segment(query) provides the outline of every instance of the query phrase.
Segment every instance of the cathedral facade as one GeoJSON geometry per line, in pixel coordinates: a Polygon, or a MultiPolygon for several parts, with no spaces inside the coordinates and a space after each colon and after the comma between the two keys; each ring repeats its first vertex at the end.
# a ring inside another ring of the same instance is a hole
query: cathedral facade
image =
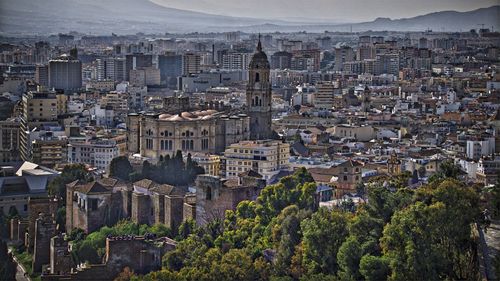
{"type": "Polygon", "coordinates": [[[249,69],[249,79],[246,91],[246,100],[247,104],[246,111],[212,109],[190,110],[184,98],[173,98],[176,100],[169,100],[168,107],[164,109],[165,113],[147,114],[129,114],[127,121],[128,137],[127,144],[129,154],[139,154],[154,161],[158,160],[160,156],[173,155],[178,150],[185,152],[218,154],[223,152],[227,146],[245,140],[261,140],[273,138],[273,131],[271,127],[271,106],[272,95],[270,79],[270,66],[267,56],[262,50],[260,38],[256,50],[252,58],[249,69]],[[184,101],[183,106],[172,106],[173,101],[184,101]]]}

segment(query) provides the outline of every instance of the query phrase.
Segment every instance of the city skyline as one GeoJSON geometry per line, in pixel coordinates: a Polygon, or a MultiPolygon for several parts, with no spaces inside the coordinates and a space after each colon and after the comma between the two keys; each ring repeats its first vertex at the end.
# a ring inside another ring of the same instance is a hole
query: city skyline
{"type": "Polygon", "coordinates": [[[500,1],[433,0],[351,0],[253,0],[0,0],[0,281],[42,281],[307,281],[498,280],[500,273],[500,1]]]}

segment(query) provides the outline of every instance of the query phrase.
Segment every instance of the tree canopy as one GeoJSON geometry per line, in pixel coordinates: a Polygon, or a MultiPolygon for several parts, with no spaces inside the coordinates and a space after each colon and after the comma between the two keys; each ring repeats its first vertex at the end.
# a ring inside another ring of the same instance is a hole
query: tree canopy
{"type": "MultiPolygon", "coordinates": [[[[473,280],[478,273],[475,253],[477,245],[472,228],[479,215],[479,196],[477,190],[452,178],[445,176],[415,190],[405,186],[411,175],[377,181],[366,186],[367,203],[360,206],[354,212],[338,209],[317,208],[315,186],[309,173],[304,169],[299,169],[295,174],[281,179],[279,183],[265,187],[256,201],[241,201],[235,210],[227,211],[223,221],[213,221],[202,227],[197,226],[193,221],[186,221],[179,228],[177,248],[163,256],[163,270],[142,276],[133,275],[130,280],[293,280],[364,280],[368,281],[395,280],[473,280]]],[[[89,235],[78,244],[86,255],[101,255],[102,237],[111,232],[111,228],[103,228],[98,233],[89,235]],[[95,252],[88,251],[88,248],[98,248],[95,252]]],[[[140,233],[140,226],[126,225],[116,226],[115,233],[127,232],[140,233]]]]}

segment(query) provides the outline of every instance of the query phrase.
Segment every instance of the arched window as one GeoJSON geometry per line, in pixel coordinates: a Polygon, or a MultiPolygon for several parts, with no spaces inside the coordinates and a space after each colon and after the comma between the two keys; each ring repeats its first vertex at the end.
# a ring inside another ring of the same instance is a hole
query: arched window
{"type": "Polygon", "coordinates": [[[259,97],[256,96],[255,98],[255,102],[254,105],[257,106],[259,105],[259,97]]]}
{"type": "Polygon", "coordinates": [[[206,190],[206,200],[211,200],[212,198],[212,192],[211,187],[208,186],[206,190]]]}
{"type": "Polygon", "coordinates": [[[257,72],[255,75],[255,82],[260,82],[260,74],[257,72]]]}

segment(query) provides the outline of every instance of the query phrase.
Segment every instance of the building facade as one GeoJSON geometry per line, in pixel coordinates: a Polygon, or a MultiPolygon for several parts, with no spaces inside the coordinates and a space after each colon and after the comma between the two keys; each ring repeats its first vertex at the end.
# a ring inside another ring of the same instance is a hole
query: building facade
{"type": "Polygon", "coordinates": [[[66,90],[79,90],[82,86],[82,62],[70,56],[64,55],[56,59],[49,61],[49,87],[57,89],[66,90]]]}
{"type": "Polygon", "coordinates": [[[281,141],[267,140],[261,140],[259,141],[244,141],[232,144],[225,150],[224,155],[226,166],[226,170],[225,174],[226,178],[237,178],[240,173],[246,172],[252,170],[262,175],[262,178],[268,182],[272,180],[275,175],[284,170],[289,170],[290,145],[287,143],[282,143],[281,141]]]}
{"type": "Polygon", "coordinates": [[[137,154],[154,160],[158,160],[160,156],[173,155],[178,149],[184,152],[197,153],[211,153],[211,154],[223,152],[226,147],[231,144],[243,140],[247,140],[250,134],[249,125],[249,117],[243,114],[229,116],[215,110],[200,110],[202,111],[184,112],[177,114],[129,114],[127,127],[128,129],[128,148],[130,154],[137,154]]]}

